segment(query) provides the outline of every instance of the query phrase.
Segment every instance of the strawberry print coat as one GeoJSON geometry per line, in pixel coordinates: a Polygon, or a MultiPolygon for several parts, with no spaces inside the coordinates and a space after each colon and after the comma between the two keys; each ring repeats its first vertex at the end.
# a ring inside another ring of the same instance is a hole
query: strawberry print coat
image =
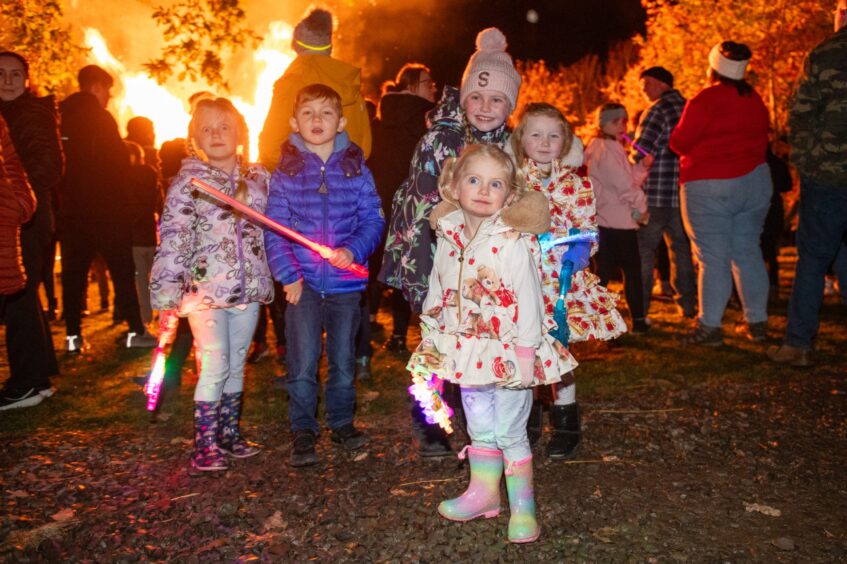
{"type": "Polygon", "coordinates": [[[503,223],[498,214],[484,220],[475,236],[469,242],[463,234],[463,212],[457,210],[440,219],[436,230],[437,246],[428,292],[421,317],[422,341],[406,366],[410,371],[435,372],[443,379],[464,386],[479,386],[494,383],[507,387],[521,387],[515,345],[536,347],[536,356],[533,386],[555,383],[578,364],[564,346],[555,340],[543,323],[542,299],[539,276],[539,252],[535,236],[519,233],[503,223]]]}
{"type": "MultiPolygon", "coordinates": [[[[586,176],[580,176],[573,168],[553,162],[549,182],[544,182],[543,176],[534,161],[527,159],[521,171],[525,178],[529,189],[541,192],[547,197],[550,206],[551,224],[551,234],[554,238],[567,236],[571,228],[587,231],[597,231],[595,203],[591,180],[586,176]]],[[[626,324],[616,307],[620,299],[619,295],[600,285],[599,278],[586,268],[573,274],[571,287],[565,297],[570,333],[570,343],[591,340],[611,340],[626,332],[626,324]]],[[[542,269],[541,274],[545,323],[547,327],[555,326],[553,319],[553,310],[559,294],[559,274],[561,267],[561,257],[567,249],[567,245],[558,245],[544,252],[541,258],[542,269]]],[[[592,245],[591,255],[597,251],[597,243],[592,245]]]]}

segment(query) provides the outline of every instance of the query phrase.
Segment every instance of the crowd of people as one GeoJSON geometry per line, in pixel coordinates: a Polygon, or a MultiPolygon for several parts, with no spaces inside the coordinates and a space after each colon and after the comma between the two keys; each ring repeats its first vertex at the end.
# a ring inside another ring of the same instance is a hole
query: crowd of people
{"type": "MultiPolygon", "coordinates": [[[[668,253],[670,287],[681,317],[694,319],[690,332],[679,337],[679,347],[722,346],[724,312],[735,290],[745,319],[739,331],[756,343],[767,339],[768,295],[777,282],[774,250],[781,225],[779,193],[791,187],[789,168],[770,151],[769,110],[745,77],[752,52],[740,42],[720,41],[708,54],[708,85],[686,102],[666,67],[646,67],[639,78],[648,106],[631,134],[626,107],[611,100],[596,110],[594,135],[585,146],[559,109],[544,100],[533,100],[516,114],[521,82],[500,29],[481,30],[459,86],[444,85],[440,98],[429,67],[407,63],[386,86],[373,116],[361,92],[361,70],[332,56],[332,14],[315,8],[295,27],[291,46],[298,55],[277,83],[258,146],[261,164],[250,164],[247,123],[230,101],[204,92],[193,96],[187,137],[155,147],[153,122],[140,116],[128,122],[125,140],[107,109],[114,78],[95,64],[78,71],[79,90],[57,106],[53,97],[39,98],[28,88],[29,63],[16,52],[0,52],[0,189],[6,192],[0,211],[0,296],[11,373],[0,398],[0,410],[37,405],[56,392],[50,381],[60,370],[47,323],[57,310],[52,283],[57,240],[61,248],[65,354],[78,354],[88,346],[82,333],[89,271],[96,256],[103,259],[114,287],[114,317],[128,326],[122,346],[149,349],[158,341],[149,329],[157,311],[160,327],[174,329],[170,377],[174,382],[193,342],[199,363],[194,398],[194,443],[189,464],[199,472],[224,471],[232,458],[247,458],[262,451],[240,431],[245,365],[269,355],[266,333],[269,317],[275,329],[278,361],[287,365],[288,418],[293,439],[288,463],[295,468],[317,464],[319,368],[324,333],[328,369],[323,397],[331,442],[353,452],[369,441],[355,424],[356,380],[368,378],[377,310],[384,293],[394,323],[384,348],[409,357],[407,369],[425,381],[436,376],[472,442],[458,454],[470,462],[470,483],[464,493],[437,506],[443,518],[459,521],[498,515],[503,475],[511,513],[507,539],[520,544],[540,537],[532,488],[533,446],[541,437],[545,407],[533,389],[551,388],[551,436],[544,454],[555,461],[573,457],[582,440],[572,343],[648,333],[657,250],[663,245],[668,253]],[[196,189],[198,180],[331,250],[319,254],[196,189]],[[420,316],[421,342],[413,352],[405,344],[413,313],[420,316]],[[622,273],[626,310],[607,285],[622,273]],[[49,298],[43,311],[40,286],[49,298]]],[[[834,35],[810,53],[791,113],[791,158],[801,178],[798,259],[784,343],[766,351],[773,362],[810,367],[828,269],[847,276],[847,110],[847,0],[838,0],[834,35]]],[[[424,458],[454,454],[445,430],[432,423],[432,406],[410,400],[410,423],[417,453],[424,458]]]]}

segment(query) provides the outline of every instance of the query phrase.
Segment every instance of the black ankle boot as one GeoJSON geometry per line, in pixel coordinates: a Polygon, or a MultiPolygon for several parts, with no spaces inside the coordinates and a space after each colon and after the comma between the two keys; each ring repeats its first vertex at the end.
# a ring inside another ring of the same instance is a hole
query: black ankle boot
{"type": "Polygon", "coordinates": [[[551,420],[554,430],[553,435],[546,448],[546,456],[553,460],[566,460],[574,457],[581,442],[581,430],[579,407],[575,402],[567,405],[552,405],[551,410],[551,420]]]}
{"type": "Polygon", "coordinates": [[[539,400],[534,400],[532,406],[527,422],[526,431],[531,447],[534,447],[542,436],[543,428],[543,405],[539,400]]]}
{"type": "Polygon", "coordinates": [[[449,456],[453,454],[448,436],[444,430],[436,424],[428,424],[421,408],[417,402],[413,401],[411,412],[411,418],[412,434],[415,447],[419,456],[428,458],[449,456]]]}

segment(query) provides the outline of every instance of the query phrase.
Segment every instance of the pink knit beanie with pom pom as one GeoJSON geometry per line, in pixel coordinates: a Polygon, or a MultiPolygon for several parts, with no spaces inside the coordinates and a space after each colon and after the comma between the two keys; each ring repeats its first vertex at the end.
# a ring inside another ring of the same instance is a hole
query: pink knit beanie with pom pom
{"type": "Polygon", "coordinates": [[[510,55],[506,52],[507,42],[505,36],[499,29],[492,27],[479,32],[476,39],[477,51],[471,56],[462,78],[460,102],[464,104],[465,99],[473,92],[488,90],[503,92],[510,102],[514,111],[521,83],[521,77],[515,69],[510,55]]]}

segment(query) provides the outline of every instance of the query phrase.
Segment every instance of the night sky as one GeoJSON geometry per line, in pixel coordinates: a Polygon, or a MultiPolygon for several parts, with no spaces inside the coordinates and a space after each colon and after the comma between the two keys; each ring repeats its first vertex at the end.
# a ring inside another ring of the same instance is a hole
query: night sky
{"type": "Polygon", "coordinates": [[[543,59],[552,67],[569,64],[589,53],[605,54],[610,42],[644,32],[645,12],[639,0],[452,0],[438,3],[440,7],[403,6],[389,9],[385,4],[367,7],[359,12],[361,28],[345,36],[345,15],[340,14],[339,31],[342,45],[351,45],[356,54],[367,62],[363,63],[368,90],[393,75],[406,61],[416,60],[430,66],[438,83],[458,84],[469,56],[473,53],[476,33],[489,25],[499,27],[507,36],[510,52],[514,59],[529,60],[543,59]],[[531,9],[538,13],[538,23],[527,22],[527,12],[531,9]]]}

